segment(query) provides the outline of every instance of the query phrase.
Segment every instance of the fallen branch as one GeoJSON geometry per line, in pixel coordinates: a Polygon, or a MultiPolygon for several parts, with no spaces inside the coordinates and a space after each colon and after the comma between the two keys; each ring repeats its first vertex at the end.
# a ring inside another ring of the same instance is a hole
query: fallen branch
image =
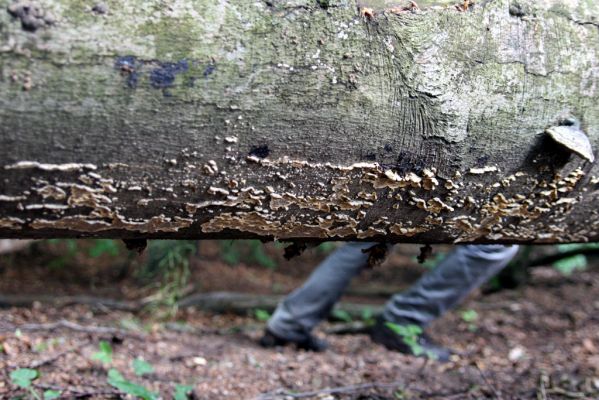
{"type": "Polygon", "coordinates": [[[126,336],[139,339],[143,339],[147,336],[142,333],[129,331],[116,328],[101,326],[95,326],[91,325],[87,326],[82,325],[69,321],[63,319],[52,323],[40,324],[32,323],[0,328],[0,331],[14,331],[18,329],[22,331],[34,331],[47,330],[66,329],[78,332],[103,335],[117,335],[126,336]]]}
{"type": "Polygon", "coordinates": [[[141,302],[131,301],[125,301],[89,296],[63,296],[41,295],[0,295],[0,308],[17,307],[30,307],[36,302],[46,304],[57,307],[62,307],[72,305],[87,305],[93,307],[102,307],[114,310],[133,312],[141,309],[143,305],[141,302]]]}
{"type": "Polygon", "coordinates": [[[593,256],[599,256],[599,248],[588,248],[586,249],[576,249],[562,252],[541,257],[532,261],[526,266],[531,267],[538,267],[547,266],[551,265],[557,261],[578,255],[593,256]]]}
{"type": "MultiPolygon", "coordinates": [[[[373,389],[395,389],[401,387],[404,382],[397,381],[388,383],[382,382],[374,382],[363,384],[345,386],[302,392],[291,392],[281,389],[268,393],[261,394],[253,400],[267,400],[296,399],[318,397],[329,395],[350,394],[373,389]]],[[[433,393],[418,389],[410,389],[419,393],[422,398],[433,398],[438,397],[446,399],[456,396],[462,396],[470,390],[464,389],[458,391],[433,393]]]]}
{"type": "Polygon", "coordinates": [[[403,382],[399,382],[384,383],[376,382],[364,384],[322,389],[299,393],[284,391],[286,390],[278,390],[273,392],[260,395],[254,400],[276,400],[282,398],[291,398],[296,399],[314,397],[329,395],[354,393],[366,390],[375,389],[391,389],[399,387],[404,383],[403,382]]]}
{"type": "Polygon", "coordinates": [[[580,399],[587,398],[585,393],[581,392],[577,392],[569,391],[559,387],[553,387],[546,390],[547,394],[553,394],[561,396],[572,399],[580,399]]]}
{"type": "MultiPolygon", "coordinates": [[[[196,307],[204,311],[219,313],[231,313],[239,315],[247,315],[252,313],[257,309],[262,309],[270,312],[274,310],[283,297],[275,295],[260,295],[230,292],[217,292],[199,293],[191,295],[179,301],[178,305],[180,308],[189,307],[196,307]]],[[[369,309],[375,315],[383,309],[378,305],[355,303],[348,303],[344,302],[337,305],[336,310],[340,310],[346,313],[351,317],[357,319],[361,318],[365,309],[369,309]]]]}
{"type": "MultiPolygon", "coordinates": [[[[215,313],[230,313],[243,316],[252,315],[257,308],[272,312],[284,296],[274,295],[261,295],[220,291],[216,292],[196,293],[183,298],[177,303],[178,308],[194,307],[203,311],[215,313]]],[[[0,299],[0,308],[17,307],[30,307],[36,302],[57,307],[62,307],[72,305],[86,305],[92,307],[131,312],[140,311],[151,301],[147,299],[142,301],[125,301],[89,296],[62,296],[28,295],[2,295],[0,299]]],[[[365,309],[370,309],[373,315],[382,311],[382,307],[378,305],[345,302],[340,304],[335,308],[344,312],[356,320],[361,318],[365,309]]]]}
{"type": "Polygon", "coordinates": [[[334,325],[329,328],[325,329],[326,334],[344,335],[367,334],[371,330],[371,325],[361,321],[355,321],[347,323],[339,323],[334,325]]]}
{"type": "Polygon", "coordinates": [[[475,360],[474,364],[484,382],[489,388],[492,392],[495,399],[502,399],[501,395],[492,383],[489,381],[484,372],[480,367],[476,361],[475,360]]]}

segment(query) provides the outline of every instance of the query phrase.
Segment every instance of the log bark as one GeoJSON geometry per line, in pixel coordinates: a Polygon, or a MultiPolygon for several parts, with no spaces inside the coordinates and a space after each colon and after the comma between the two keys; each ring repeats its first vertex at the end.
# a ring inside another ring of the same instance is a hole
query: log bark
{"type": "Polygon", "coordinates": [[[496,0],[476,2],[422,1],[419,9],[383,0],[178,0],[170,2],[138,0],[92,4],[79,0],[0,1],[0,238],[76,237],[151,238],[248,238],[322,240],[379,240],[430,243],[582,242],[599,240],[599,171],[592,152],[599,146],[599,6],[597,2],[572,0],[496,0]]]}

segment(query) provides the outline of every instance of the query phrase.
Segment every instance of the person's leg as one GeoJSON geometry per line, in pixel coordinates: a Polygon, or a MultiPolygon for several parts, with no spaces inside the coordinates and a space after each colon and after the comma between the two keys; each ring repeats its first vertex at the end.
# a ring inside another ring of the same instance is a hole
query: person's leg
{"type": "Polygon", "coordinates": [[[423,327],[431,322],[462,301],[470,292],[484,283],[507,265],[517,252],[519,246],[487,245],[466,245],[457,247],[435,268],[423,276],[410,288],[405,292],[394,295],[386,305],[383,315],[384,320],[398,324],[415,324],[423,327]]]}
{"type": "Polygon", "coordinates": [[[353,277],[358,274],[366,264],[369,256],[364,250],[377,244],[356,242],[347,244],[332,253],[315,269],[306,282],[288,296],[280,303],[267,324],[267,329],[279,337],[291,341],[300,341],[306,339],[312,329],[322,320],[327,317],[334,305],[342,294],[353,277]]]}

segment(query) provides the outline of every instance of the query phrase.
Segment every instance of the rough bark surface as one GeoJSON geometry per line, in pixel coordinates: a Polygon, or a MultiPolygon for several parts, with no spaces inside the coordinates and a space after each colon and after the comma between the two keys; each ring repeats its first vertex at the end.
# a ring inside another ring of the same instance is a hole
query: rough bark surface
{"type": "Polygon", "coordinates": [[[79,0],[0,1],[0,236],[11,238],[74,236],[193,238],[233,238],[256,237],[287,239],[382,240],[423,242],[557,242],[599,240],[599,171],[592,152],[599,147],[599,5],[592,0],[481,1],[474,5],[441,1],[420,2],[420,8],[378,0],[238,0],[110,1],[94,4],[79,0]]]}

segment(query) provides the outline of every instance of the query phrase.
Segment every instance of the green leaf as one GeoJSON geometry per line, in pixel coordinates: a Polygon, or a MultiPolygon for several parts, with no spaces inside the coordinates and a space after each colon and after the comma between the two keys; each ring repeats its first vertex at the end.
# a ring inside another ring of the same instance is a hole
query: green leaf
{"type": "Polygon", "coordinates": [[[270,316],[271,316],[269,312],[263,309],[256,309],[254,312],[255,317],[258,321],[265,322],[269,320],[270,316]]]}
{"type": "Polygon", "coordinates": [[[46,400],[52,400],[56,399],[60,397],[61,393],[60,391],[50,390],[46,390],[43,394],[43,399],[46,400]]]}
{"type": "Polygon", "coordinates": [[[249,260],[254,261],[260,265],[269,269],[274,269],[277,267],[277,263],[265,252],[263,243],[258,240],[250,240],[247,242],[250,250],[250,255],[249,260]]]}
{"type": "Polygon", "coordinates": [[[233,241],[220,241],[221,248],[220,255],[222,260],[229,265],[236,265],[240,262],[241,256],[239,251],[237,247],[233,241]]]}
{"type": "Polygon", "coordinates": [[[116,241],[109,239],[95,239],[93,247],[89,249],[89,255],[94,258],[96,258],[104,254],[107,254],[111,256],[117,256],[119,253],[119,248],[116,241]]]}
{"type": "Polygon", "coordinates": [[[142,376],[146,374],[154,373],[154,369],[152,365],[143,359],[138,357],[132,362],[132,366],[134,370],[134,373],[138,376],[142,376]]]}
{"type": "Polygon", "coordinates": [[[332,312],[333,319],[334,318],[344,322],[349,323],[353,321],[352,317],[351,316],[346,310],[336,309],[332,312]]]}
{"type": "Polygon", "coordinates": [[[332,251],[336,249],[337,245],[335,242],[322,242],[316,249],[318,254],[328,254],[332,252],[332,251]]]}
{"type": "Polygon", "coordinates": [[[564,258],[553,263],[554,268],[560,272],[565,275],[569,275],[578,270],[584,270],[587,266],[587,259],[585,255],[580,254],[564,258]]]}
{"type": "Polygon", "coordinates": [[[577,250],[595,249],[599,249],[599,243],[572,243],[570,244],[563,244],[557,245],[557,248],[560,253],[577,250]]]}
{"type": "Polygon", "coordinates": [[[190,396],[193,391],[193,386],[187,385],[177,384],[175,388],[175,390],[173,398],[175,400],[187,400],[192,396],[190,396]]]}
{"type": "Polygon", "coordinates": [[[436,359],[436,355],[429,351],[425,351],[423,347],[418,343],[418,338],[424,332],[420,326],[412,324],[408,325],[403,325],[397,324],[390,322],[386,322],[385,325],[395,333],[400,336],[403,342],[408,346],[409,346],[413,354],[416,356],[424,355],[432,359],[436,359]]]}
{"type": "Polygon", "coordinates": [[[413,336],[417,337],[423,333],[423,331],[421,327],[417,325],[411,324],[410,324],[406,326],[407,330],[409,336],[413,336]]]}
{"type": "Polygon", "coordinates": [[[461,313],[462,320],[465,322],[473,322],[478,319],[478,314],[475,310],[469,309],[470,310],[466,310],[461,313]]]}
{"type": "MultiPolygon", "coordinates": [[[[442,253],[437,253],[432,257],[427,258],[422,265],[424,268],[428,269],[432,269],[436,268],[437,264],[438,266],[442,260],[446,257],[446,253],[440,252],[442,253]]],[[[418,260],[415,258],[412,259],[416,262],[418,260]]]]}
{"type": "Polygon", "coordinates": [[[365,322],[370,322],[374,317],[373,311],[371,308],[367,307],[361,310],[361,320],[365,322]]]}
{"type": "Polygon", "coordinates": [[[386,322],[385,325],[389,328],[395,333],[403,337],[415,337],[419,336],[423,332],[421,327],[417,325],[412,324],[408,325],[403,325],[397,324],[390,322],[386,322]]]}
{"type": "Polygon", "coordinates": [[[159,397],[158,394],[150,391],[144,387],[127,380],[121,375],[119,371],[113,368],[108,371],[108,378],[107,383],[123,393],[138,397],[144,400],[158,400],[159,397]]]}
{"type": "Polygon", "coordinates": [[[21,368],[16,370],[15,370],[10,373],[10,378],[12,383],[22,388],[29,388],[31,385],[33,380],[37,379],[39,375],[37,370],[26,368],[21,368]]]}
{"type": "Polygon", "coordinates": [[[104,364],[110,364],[112,361],[112,357],[113,351],[111,346],[108,342],[104,341],[100,341],[99,346],[99,351],[93,354],[91,358],[94,360],[98,360],[104,364]]]}

